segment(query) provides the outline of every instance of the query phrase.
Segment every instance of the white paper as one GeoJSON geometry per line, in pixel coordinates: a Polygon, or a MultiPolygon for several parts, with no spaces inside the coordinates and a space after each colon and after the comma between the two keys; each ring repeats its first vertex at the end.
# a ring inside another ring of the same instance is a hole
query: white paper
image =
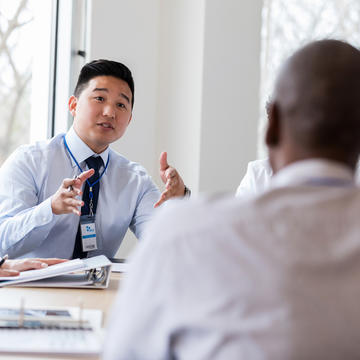
{"type": "Polygon", "coordinates": [[[0,277],[0,281],[7,280],[23,280],[30,281],[43,278],[50,277],[74,271],[78,271],[85,270],[85,265],[83,261],[79,259],[69,260],[69,261],[49,266],[45,268],[33,270],[30,270],[22,272],[18,276],[6,277],[0,277]]]}
{"type": "MultiPolygon", "coordinates": [[[[102,329],[101,331],[102,313],[100,310],[92,310],[84,309],[82,313],[82,319],[90,322],[93,330],[87,331],[73,329],[69,330],[63,329],[8,329],[4,328],[0,329],[0,354],[9,353],[16,354],[50,354],[55,355],[55,354],[79,356],[98,356],[102,348],[102,329]]],[[[71,314],[72,318],[77,319],[79,315],[79,308],[58,308],[58,310],[68,310],[71,314]]]]}
{"type": "Polygon", "coordinates": [[[113,262],[111,267],[111,271],[114,272],[118,272],[122,273],[123,272],[127,272],[128,270],[128,264],[126,263],[115,263],[113,262]]]}

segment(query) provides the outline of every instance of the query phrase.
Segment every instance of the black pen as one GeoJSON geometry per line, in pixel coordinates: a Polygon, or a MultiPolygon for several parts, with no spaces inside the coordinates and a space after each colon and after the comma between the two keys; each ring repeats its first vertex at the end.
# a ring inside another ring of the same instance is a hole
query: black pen
{"type": "MultiPolygon", "coordinates": [[[[68,191],[73,191],[73,187],[71,184],[68,188],[68,191]]],[[[75,180],[79,177],[77,175],[74,175],[73,179],[75,180]]]]}
{"type": "Polygon", "coordinates": [[[8,254],[7,254],[2,257],[0,257],[0,267],[3,265],[8,258],[8,254]]]}

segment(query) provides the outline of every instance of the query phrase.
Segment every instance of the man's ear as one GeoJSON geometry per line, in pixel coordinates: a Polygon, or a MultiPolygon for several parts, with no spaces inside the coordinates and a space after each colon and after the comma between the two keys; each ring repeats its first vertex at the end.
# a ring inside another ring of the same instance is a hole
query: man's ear
{"type": "Polygon", "coordinates": [[[275,147],[279,144],[281,136],[281,128],[280,123],[279,110],[278,106],[276,102],[269,104],[267,111],[268,109],[268,124],[265,136],[265,141],[266,145],[270,148],[275,147]]]}
{"type": "Polygon", "coordinates": [[[77,101],[78,101],[76,97],[73,95],[69,98],[68,107],[70,112],[73,117],[75,117],[76,113],[77,101]]]}

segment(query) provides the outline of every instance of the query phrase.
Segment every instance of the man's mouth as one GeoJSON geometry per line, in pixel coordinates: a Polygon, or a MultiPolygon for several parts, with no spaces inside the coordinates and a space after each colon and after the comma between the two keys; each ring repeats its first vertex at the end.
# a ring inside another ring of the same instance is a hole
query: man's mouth
{"type": "Polygon", "coordinates": [[[112,124],[107,122],[102,122],[104,123],[99,123],[96,125],[103,127],[103,128],[114,129],[114,128],[112,124]]]}

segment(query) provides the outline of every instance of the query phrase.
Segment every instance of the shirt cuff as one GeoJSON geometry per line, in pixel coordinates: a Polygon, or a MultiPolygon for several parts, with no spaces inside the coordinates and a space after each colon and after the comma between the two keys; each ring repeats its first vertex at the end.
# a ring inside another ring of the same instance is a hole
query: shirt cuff
{"type": "Polygon", "coordinates": [[[49,198],[45,200],[37,206],[36,207],[34,211],[33,216],[37,219],[36,224],[37,222],[38,226],[43,226],[48,224],[54,220],[55,216],[52,211],[51,204],[51,197],[49,197],[49,198]]]}

